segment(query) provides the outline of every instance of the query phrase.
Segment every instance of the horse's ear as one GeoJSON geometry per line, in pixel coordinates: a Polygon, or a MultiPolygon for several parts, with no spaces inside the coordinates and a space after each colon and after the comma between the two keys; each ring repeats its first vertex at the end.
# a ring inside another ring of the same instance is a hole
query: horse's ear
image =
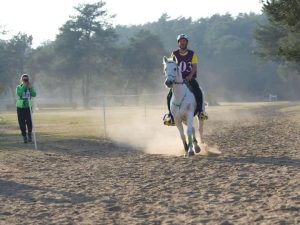
{"type": "Polygon", "coordinates": [[[165,65],[168,61],[168,59],[165,55],[163,58],[163,63],[165,63],[165,65]]]}
{"type": "Polygon", "coordinates": [[[173,61],[177,63],[175,64],[178,64],[178,61],[175,55],[173,55],[173,61]]]}

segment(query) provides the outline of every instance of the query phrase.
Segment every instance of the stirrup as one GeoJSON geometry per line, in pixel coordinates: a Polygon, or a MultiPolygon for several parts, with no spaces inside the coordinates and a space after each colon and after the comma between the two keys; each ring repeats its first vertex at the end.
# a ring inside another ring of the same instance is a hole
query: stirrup
{"type": "Polygon", "coordinates": [[[203,120],[208,120],[208,115],[205,111],[198,114],[199,119],[205,121],[203,120]]]}
{"type": "Polygon", "coordinates": [[[170,114],[171,113],[168,113],[164,115],[163,120],[164,125],[169,126],[175,126],[175,123],[172,118],[170,114]]]}

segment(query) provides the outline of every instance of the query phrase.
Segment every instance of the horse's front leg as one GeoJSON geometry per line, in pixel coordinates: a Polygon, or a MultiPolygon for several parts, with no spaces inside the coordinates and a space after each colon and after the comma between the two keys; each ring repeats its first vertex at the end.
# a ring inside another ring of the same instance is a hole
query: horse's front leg
{"type": "Polygon", "coordinates": [[[187,117],[187,129],[188,145],[188,156],[193,156],[195,154],[193,148],[193,114],[191,113],[189,113],[187,117]]]}
{"type": "Polygon", "coordinates": [[[178,119],[175,118],[175,123],[179,131],[181,138],[181,139],[183,143],[185,152],[189,151],[188,150],[188,145],[186,141],[186,138],[184,134],[184,130],[182,122],[178,119]]]}
{"type": "Polygon", "coordinates": [[[198,140],[197,142],[195,128],[194,127],[192,128],[193,134],[193,141],[194,149],[196,153],[200,153],[201,151],[201,149],[199,145],[198,144],[198,140]]]}

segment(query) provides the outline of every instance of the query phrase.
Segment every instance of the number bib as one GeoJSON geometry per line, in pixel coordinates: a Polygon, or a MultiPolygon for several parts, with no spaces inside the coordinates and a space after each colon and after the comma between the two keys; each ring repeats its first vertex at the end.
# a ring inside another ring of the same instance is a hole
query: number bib
{"type": "Polygon", "coordinates": [[[30,94],[29,90],[25,90],[27,91],[24,91],[22,95],[22,99],[30,99],[30,94]]]}
{"type": "MultiPolygon", "coordinates": [[[[179,67],[182,73],[183,80],[184,79],[191,73],[192,69],[192,61],[194,53],[193,51],[189,50],[186,51],[188,52],[184,55],[180,54],[180,52],[181,51],[177,50],[173,52],[173,55],[177,58],[178,64],[179,67]]],[[[196,73],[195,76],[193,77],[196,77],[196,73]]]]}
{"type": "Polygon", "coordinates": [[[185,73],[190,74],[190,73],[192,70],[192,63],[190,62],[181,61],[179,64],[179,67],[182,73],[185,73]]]}

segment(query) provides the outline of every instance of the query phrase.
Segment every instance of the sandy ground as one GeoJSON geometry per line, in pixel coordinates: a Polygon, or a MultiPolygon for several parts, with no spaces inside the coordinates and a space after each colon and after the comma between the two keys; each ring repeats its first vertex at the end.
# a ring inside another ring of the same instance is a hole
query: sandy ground
{"type": "MultiPolygon", "coordinates": [[[[51,143],[41,142],[39,151],[17,149],[14,153],[1,152],[0,157],[0,224],[158,224],[283,224],[300,224],[300,127],[293,116],[300,112],[294,110],[292,115],[289,111],[282,110],[289,104],[261,104],[258,108],[247,105],[225,106],[209,109],[210,119],[206,125],[205,140],[209,146],[217,146],[223,155],[212,157],[196,156],[192,158],[184,158],[176,155],[147,154],[140,150],[143,146],[127,145],[114,142],[118,135],[110,140],[89,139],[56,140],[51,143]],[[61,142],[73,143],[62,148],[58,147],[61,142]]],[[[158,143],[156,134],[150,138],[152,153],[159,153],[155,149],[156,144],[161,149],[165,142],[158,143]]],[[[127,127],[127,136],[135,133],[127,127]]],[[[165,153],[172,152],[171,148],[166,146],[165,153]]],[[[176,129],[168,127],[170,132],[177,132],[176,129]]],[[[164,133],[160,137],[163,141],[164,133]]]]}

